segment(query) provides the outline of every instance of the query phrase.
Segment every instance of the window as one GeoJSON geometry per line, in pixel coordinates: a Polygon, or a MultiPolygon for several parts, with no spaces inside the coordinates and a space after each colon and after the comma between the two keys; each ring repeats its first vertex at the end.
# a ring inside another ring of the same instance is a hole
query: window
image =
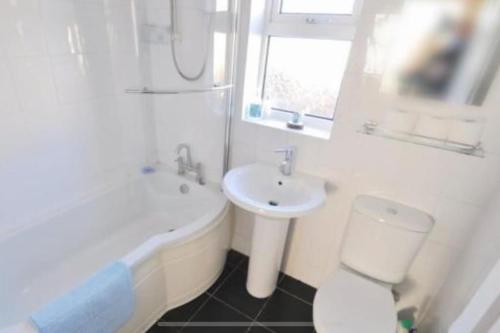
{"type": "Polygon", "coordinates": [[[263,93],[264,99],[270,101],[272,108],[285,111],[300,112],[313,116],[328,119],[332,119],[350,49],[350,42],[345,41],[293,38],[270,37],[267,58],[267,65],[263,93]]]}
{"type": "Polygon", "coordinates": [[[301,14],[328,14],[345,15],[352,14],[355,0],[306,0],[308,1],[300,0],[282,0],[280,13],[301,14]]]}
{"type": "Polygon", "coordinates": [[[216,12],[227,12],[229,9],[229,4],[228,0],[216,0],[216,12]]]}
{"type": "Polygon", "coordinates": [[[291,117],[290,112],[304,114],[304,123],[316,124],[320,121],[332,123],[342,81],[347,64],[355,27],[360,0],[269,0],[268,17],[266,21],[264,41],[262,48],[258,85],[259,96],[254,96],[252,100],[259,98],[266,101],[266,111],[263,116],[267,122],[281,123],[288,121],[291,117]]]}

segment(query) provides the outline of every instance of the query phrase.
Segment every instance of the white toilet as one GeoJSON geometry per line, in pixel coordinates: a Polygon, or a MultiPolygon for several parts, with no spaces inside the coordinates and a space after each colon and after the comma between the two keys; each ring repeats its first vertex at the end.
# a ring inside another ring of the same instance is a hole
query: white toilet
{"type": "Polygon", "coordinates": [[[318,333],[396,333],[397,323],[396,312],[391,287],[403,280],[412,262],[434,224],[433,218],[426,213],[411,207],[387,200],[370,196],[363,195],[357,197],[354,201],[341,253],[341,267],[318,290],[314,300],[313,309],[314,325],[318,333]]]}

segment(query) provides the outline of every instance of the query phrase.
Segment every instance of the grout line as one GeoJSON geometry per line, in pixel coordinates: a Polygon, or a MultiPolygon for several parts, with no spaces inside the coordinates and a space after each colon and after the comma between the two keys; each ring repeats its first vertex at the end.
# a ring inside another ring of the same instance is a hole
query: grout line
{"type": "Polygon", "coordinates": [[[266,301],[261,308],[255,317],[255,318],[252,323],[252,327],[257,323],[258,326],[262,326],[263,327],[267,330],[274,333],[274,331],[268,328],[263,326],[264,325],[259,325],[259,323],[257,320],[259,317],[263,312],[266,307],[270,301],[273,295],[271,295],[266,301]]]}
{"type": "Polygon", "coordinates": [[[230,250],[236,253],[240,257],[239,262],[236,263],[236,265],[238,265],[245,260],[249,259],[249,257],[237,251],[233,250],[230,250]]]}
{"type": "MultiPolygon", "coordinates": [[[[218,302],[231,309],[241,315],[251,320],[251,323],[249,327],[246,332],[250,331],[252,327],[258,327],[262,328],[271,333],[277,333],[270,328],[265,326],[258,321],[259,317],[264,311],[274,294],[269,297],[264,303],[254,318],[251,317],[237,308],[219,298],[215,295],[229,279],[243,264],[247,258],[246,256],[240,260],[232,267],[227,275],[220,283],[218,287],[211,292],[205,292],[208,296],[208,297],[187,320],[183,327],[180,328],[179,332],[182,332],[194,318],[211,299],[213,299],[218,302]]],[[[279,286],[279,283],[283,281],[287,275],[283,272],[279,272],[283,275],[278,281],[276,288],[282,292],[298,300],[307,305],[312,306],[312,303],[309,302],[285,289],[279,286]]]]}
{"type": "Polygon", "coordinates": [[[222,286],[228,279],[236,270],[243,261],[243,259],[233,267],[228,274],[221,282],[219,286],[213,291],[213,293],[209,292],[205,292],[208,296],[208,297],[193,313],[188,319],[184,325],[180,328],[179,332],[181,332],[194,318],[209,301],[213,298],[217,300],[214,296],[214,295],[222,286]]]}
{"type": "Polygon", "coordinates": [[[267,300],[264,303],[259,311],[256,315],[254,321],[255,322],[256,322],[258,318],[262,313],[270,301],[273,295],[272,295],[270,296],[269,296],[267,300]]]}
{"type": "Polygon", "coordinates": [[[192,320],[201,310],[210,300],[212,297],[209,293],[208,295],[207,293],[208,297],[193,313],[187,320],[184,324],[179,330],[179,332],[183,332],[182,331],[192,320]]]}
{"type": "Polygon", "coordinates": [[[248,315],[244,313],[240,310],[233,306],[229,304],[215,296],[212,296],[212,298],[219,302],[235,311],[249,319],[250,319],[250,322],[253,323],[253,318],[252,318],[248,315]]]}
{"type": "Polygon", "coordinates": [[[211,292],[207,291],[206,293],[211,296],[215,295],[227,281],[239,267],[242,264],[243,260],[241,262],[237,264],[232,268],[231,269],[227,275],[220,283],[218,287],[213,290],[215,291],[211,292]]]}
{"type": "MultiPolygon", "coordinates": [[[[183,326],[179,328],[178,332],[182,332],[194,318],[202,309],[212,298],[226,305],[231,307],[231,306],[222,301],[214,296],[214,295],[222,286],[229,278],[241,265],[245,260],[245,258],[243,258],[233,266],[227,275],[221,282],[219,286],[212,292],[205,291],[207,292],[204,293],[208,296],[206,300],[190,315],[183,326]]],[[[227,265],[227,261],[226,264],[224,265],[227,265]]]]}
{"type": "MultiPolygon", "coordinates": [[[[259,323],[257,321],[258,316],[262,313],[265,307],[269,301],[271,297],[271,295],[264,303],[258,312],[253,319],[249,316],[238,309],[229,304],[215,296],[213,296],[214,299],[225,305],[248,318],[252,320],[250,325],[246,332],[250,331],[252,327],[257,326],[261,327],[268,331],[268,332],[275,333],[274,331],[266,327],[265,327],[259,323]]],[[[240,262],[236,264],[234,268],[226,278],[217,289],[216,291],[221,287],[223,283],[225,283],[229,276],[233,274],[238,268],[239,270],[241,265],[242,266],[245,261],[250,259],[246,256],[244,256],[240,261],[240,262]]],[[[277,282],[280,282],[285,276],[283,273],[283,277],[277,282]]]]}
{"type": "MultiPolygon", "coordinates": [[[[287,276],[284,272],[280,271],[280,273],[281,277],[279,278],[277,282],[276,289],[277,289],[307,305],[312,306],[312,303],[307,301],[300,297],[280,287],[279,286],[279,285],[287,276]]],[[[270,300],[273,295],[271,295],[266,301],[255,317],[250,328],[246,331],[248,332],[251,328],[252,327],[256,325],[264,328],[270,332],[276,333],[273,330],[261,324],[260,323],[257,319],[261,315],[265,308],[268,304],[270,300]]],[[[245,259],[242,259],[242,261],[237,265],[236,265],[239,269],[240,264],[246,259],[249,260],[249,257],[245,256],[245,259]]],[[[231,275],[234,271],[234,269],[231,273],[231,275]]],[[[226,302],[220,301],[224,303],[226,302]]],[[[214,297],[217,299],[219,298],[214,297]]]]}
{"type": "Polygon", "coordinates": [[[307,301],[296,295],[280,287],[277,287],[277,289],[286,294],[308,305],[312,306],[313,304],[311,302],[307,301]]]}

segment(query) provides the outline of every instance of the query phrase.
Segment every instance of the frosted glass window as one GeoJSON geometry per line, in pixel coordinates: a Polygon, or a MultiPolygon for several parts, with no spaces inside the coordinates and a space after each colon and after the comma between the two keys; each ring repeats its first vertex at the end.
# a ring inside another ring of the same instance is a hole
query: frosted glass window
{"type": "Polygon", "coordinates": [[[263,95],[273,109],[300,113],[328,119],[333,119],[336,104],[350,51],[351,41],[271,37],[269,43],[263,95]]]}
{"type": "Polygon", "coordinates": [[[282,0],[281,11],[282,13],[297,14],[334,14],[341,15],[352,14],[355,0],[282,0]]]}
{"type": "Polygon", "coordinates": [[[228,0],[216,0],[216,12],[227,12],[229,9],[229,5],[228,0]]]}

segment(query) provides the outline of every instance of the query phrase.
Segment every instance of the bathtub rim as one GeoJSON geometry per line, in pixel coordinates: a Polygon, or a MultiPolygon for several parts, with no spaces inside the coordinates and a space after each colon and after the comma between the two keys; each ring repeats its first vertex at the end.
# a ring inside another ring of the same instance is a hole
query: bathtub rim
{"type": "Polygon", "coordinates": [[[157,234],[149,238],[141,244],[133,249],[120,259],[118,259],[128,266],[132,271],[150,257],[155,255],[163,249],[166,245],[173,246],[177,246],[186,243],[215,228],[221,223],[222,223],[223,217],[230,213],[231,204],[227,198],[224,198],[221,207],[216,211],[208,213],[195,221],[174,231],[157,234]]]}

